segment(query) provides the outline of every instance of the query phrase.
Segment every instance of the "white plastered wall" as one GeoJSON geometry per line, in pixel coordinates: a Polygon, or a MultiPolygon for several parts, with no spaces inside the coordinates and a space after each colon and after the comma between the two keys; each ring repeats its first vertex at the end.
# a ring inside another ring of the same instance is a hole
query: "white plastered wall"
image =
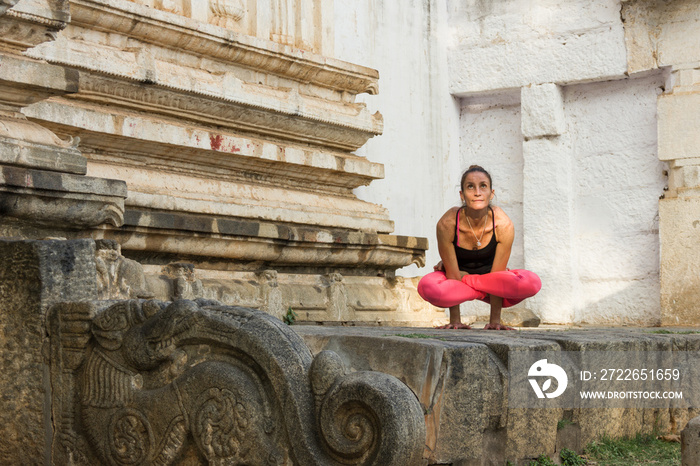
{"type": "Polygon", "coordinates": [[[460,168],[457,164],[459,112],[458,102],[450,95],[449,90],[445,41],[448,33],[444,0],[406,1],[356,0],[349,2],[338,0],[334,3],[335,24],[335,54],[337,58],[377,69],[380,75],[378,96],[359,95],[357,100],[365,102],[372,113],[379,111],[384,117],[384,134],[372,139],[356,153],[385,166],[385,179],[373,182],[369,187],[356,189],[358,197],[387,207],[395,224],[394,234],[429,238],[430,246],[426,259],[426,267],[419,269],[414,265],[397,271],[400,275],[411,277],[427,273],[439,259],[435,242],[435,225],[446,208],[459,202],[457,187],[460,168]]]}
{"type": "MultiPolygon", "coordinates": [[[[426,273],[438,259],[434,236],[435,222],[447,208],[458,203],[459,175],[469,164],[480,164],[492,172],[497,204],[503,207],[516,224],[516,238],[509,267],[534,269],[544,280],[541,294],[523,303],[548,323],[653,324],[659,321],[659,268],[658,199],[666,183],[665,165],[658,160],[656,141],[656,98],[665,81],[663,72],[627,76],[627,56],[619,0],[530,1],[526,0],[393,2],[364,0],[347,3],[336,1],[335,56],[380,70],[380,95],[363,97],[372,111],[381,111],[385,120],[385,134],[371,140],[359,153],[385,165],[386,178],[358,191],[360,197],[388,207],[398,234],[429,237],[431,246],[425,269],[408,268],[399,272],[408,276],[426,273]]],[[[489,307],[479,303],[463,306],[463,315],[487,315],[489,307]]]]}

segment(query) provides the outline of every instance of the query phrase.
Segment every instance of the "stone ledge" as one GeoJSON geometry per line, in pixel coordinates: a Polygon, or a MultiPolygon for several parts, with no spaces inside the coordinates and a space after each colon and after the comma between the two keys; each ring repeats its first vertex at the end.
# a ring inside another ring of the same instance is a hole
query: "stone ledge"
{"type": "Polygon", "coordinates": [[[126,198],[127,194],[126,185],[123,181],[89,177],[63,173],[59,173],[15,167],[6,167],[0,167],[0,183],[4,186],[16,188],[30,188],[36,190],[42,190],[68,193],[91,194],[122,198],[126,198]]]}
{"type": "Polygon", "coordinates": [[[201,124],[214,125],[241,131],[335,147],[342,150],[355,150],[363,145],[372,137],[382,133],[383,120],[380,114],[370,114],[363,104],[351,104],[347,102],[337,102],[304,96],[292,89],[262,92],[253,86],[237,82],[227,85],[226,75],[206,86],[201,83],[190,83],[190,87],[171,85],[156,78],[146,89],[143,82],[137,80],[102,76],[88,71],[81,71],[80,92],[70,96],[73,100],[94,103],[100,106],[118,107],[168,116],[180,120],[187,119],[201,124]]]}
{"type": "Polygon", "coordinates": [[[6,166],[0,166],[0,215],[20,219],[31,224],[48,225],[71,228],[94,227],[107,222],[117,227],[123,223],[124,201],[127,194],[125,182],[62,173],[6,166]]]}
{"type": "Polygon", "coordinates": [[[535,458],[543,453],[555,456],[557,447],[579,449],[602,434],[614,436],[632,435],[655,428],[680,432],[695,410],[681,407],[647,408],[517,409],[508,407],[508,356],[511,351],[700,351],[700,334],[652,334],[650,329],[603,329],[552,331],[532,330],[502,333],[482,330],[438,330],[430,328],[344,327],[325,326],[292,326],[315,354],[323,350],[334,350],[351,370],[379,370],[396,376],[409,386],[419,399],[426,416],[427,435],[425,455],[429,464],[504,464],[506,460],[516,461],[535,458]],[[566,437],[576,439],[576,445],[562,443],[563,430],[557,431],[557,422],[567,417],[576,433],[566,437]]]}
{"type": "Polygon", "coordinates": [[[177,213],[127,210],[122,229],[107,229],[95,231],[94,236],[117,240],[125,251],[139,251],[178,256],[227,259],[245,262],[259,262],[262,267],[289,266],[305,266],[326,267],[330,266],[392,270],[415,263],[423,263],[428,241],[424,238],[404,237],[340,229],[327,229],[308,226],[282,225],[245,219],[239,219],[177,213]]]}
{"type": "Polygon", "coordinates": [[[81,137],[81,148],[95,151],[99,154],[112,154],[122,159],[121,163],[129,163],[125,157],[134,156],[178,162],[197,162],[203,170],[240,170],[265,176],[284,176],[296,181],[323,185],[338,186],[350,189],[367,184],[384,176],[383,166],[352,154],[319,150],[301,146],[297,147],[262,140],[207,127],[191,127],[172,121],[132,114],[109,114],[94,108],[82,108],[52,101],[37,103],[23,110],[23,114],[56,132],[81,137]],[[201,160],[209,162],[201,167],[201,160]]]}
{"type": "Polygon", "coordinates": [[[62,95],[68,93],[77,92],[79,75],[77,71],[24,58],[18,58],[0,54],[0,85],[4,89],[0,97],[0,102],[23,106],[56,95],[62,95]]]}

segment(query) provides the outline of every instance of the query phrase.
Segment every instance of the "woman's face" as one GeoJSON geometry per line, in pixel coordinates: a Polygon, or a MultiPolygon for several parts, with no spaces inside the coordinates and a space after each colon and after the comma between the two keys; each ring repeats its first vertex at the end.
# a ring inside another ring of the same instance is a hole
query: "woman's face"
{"type": "Polygon", "coordinates": [[[464,204],[469,208],[478,210],[487,208],[494,194],[487,175],[481,172],[471,172],[465,178],[460,196],[464,204]]]}

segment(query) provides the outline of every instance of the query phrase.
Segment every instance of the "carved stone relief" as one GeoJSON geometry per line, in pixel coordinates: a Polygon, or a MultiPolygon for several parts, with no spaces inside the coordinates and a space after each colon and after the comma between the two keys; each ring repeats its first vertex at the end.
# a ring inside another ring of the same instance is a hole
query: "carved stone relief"
{"type": "Polygon", "coordinates": [[[121,256],[121,246],[114,240],[96,240],[96,247],[97,287],[99,299],[153,298],[154,294],[147,290],[145,277],[142,266],[138,262],[121,256]]]}
{"type": "Polygon", "coordinates": [[[189,299],[204,298],[204,293],[201,280],[196,277],[194,265],[190,263],[178,262],[176,263],[171,263],[164,267],[162,271],[165,276],[172,281],[173,288],[172,299],[189,299]]]}
{"type": "Polygon", "coordinates": [[[52,308],[49,319],[52,346],[51,377],[62,382],[53,400],[55,437],[53,456],[54,464],[184,464],[319,465],[348,464],[405,465],[421,464],[425,431],[423,412],[414,393],[395,377],[379,372],[347,372],[336,353],[322,352],[315,359],[298,335],[277,319],[262,312],[244,308],[224,306],[205,300],[172,302],[128,300],[115,303],[62,303],[52,308]]]}
{"type": "Polygon", "coordinates": [[[226,28],[232,29],[236,29],[236,23],[240,22],[245,16],[245,6],[242,0],[209,0],[209,7],[211,15],[210,23],[226,28]]]}

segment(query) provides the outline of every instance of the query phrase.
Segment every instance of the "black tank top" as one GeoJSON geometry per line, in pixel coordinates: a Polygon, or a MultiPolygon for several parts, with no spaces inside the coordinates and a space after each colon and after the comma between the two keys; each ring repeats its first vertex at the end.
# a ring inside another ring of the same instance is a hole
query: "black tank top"
{"type": "Polygon", "coordinates": [[[459,270],[467,272],[470,274],[485,274],[490,272],[495,258],[497,243],[495,231],[495,216],[492,209],[488,207],[492,214],[493,232],[491,240],[484,248],[473,250],[465,249],[458,246],[459,224],[459,215],[461,208],[457,211],[456,218],[456,226],[455,237],[453,242],[457,259],[459,270]]]}

